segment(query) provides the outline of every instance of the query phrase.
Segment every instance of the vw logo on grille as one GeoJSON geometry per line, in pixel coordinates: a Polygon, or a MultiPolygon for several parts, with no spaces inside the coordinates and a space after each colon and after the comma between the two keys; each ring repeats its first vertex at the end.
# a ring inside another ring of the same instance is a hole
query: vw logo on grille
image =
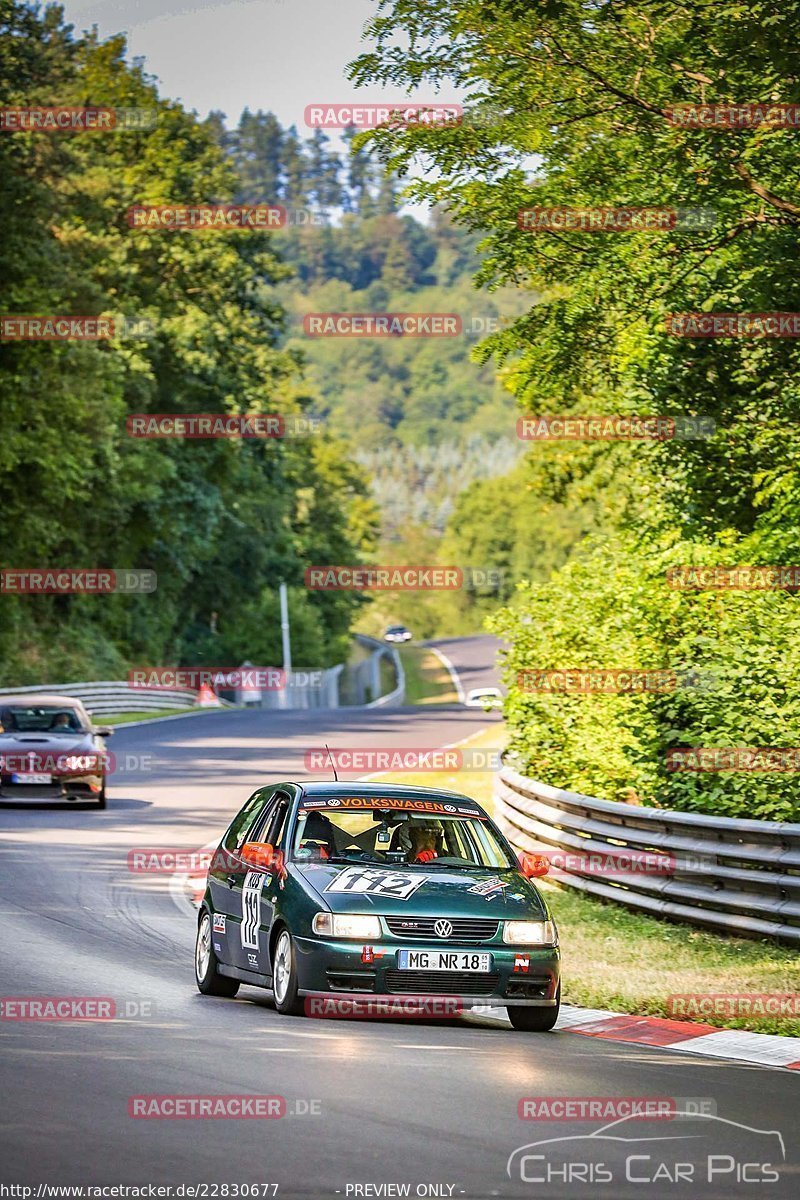
{"type": "Polygon", "coordinates": [[[434,931],[437,936],[441,938],[448,938],[452,936],[453,930],[453,926],[451,922],[447,920],[437,920],[434,925],[434,931]]]}

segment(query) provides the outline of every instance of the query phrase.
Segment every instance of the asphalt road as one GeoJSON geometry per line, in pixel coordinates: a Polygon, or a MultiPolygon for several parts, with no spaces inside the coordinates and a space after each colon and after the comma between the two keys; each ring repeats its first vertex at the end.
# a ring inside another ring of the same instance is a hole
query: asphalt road
{"type": "MultiPolygon", "coordinates": [[[[116,754],[153,756],[115,778],[107,812],[50,808],[0,810],[0,915],[3,997],[97,996],[114,998],[122,1018],[88,1023],[0,1020],[0,1184],[278,1185],[278,1197],[392,1196],[386,1185],[409,1185],[409,1195],[575,1197],[798,1195],[798,1078],[792,1073],[589,1039],[571,1033],[521,1034],[483,1017],[451,1022],[330,1021],[280,1017],[262,991],[243,986],[236,1001],[201,997],[195,990],[192,963],[194,921],[175,903],[167,877],[129,873],[127,852],[135,847],[198,846],[217,836],[252,789],[265,781],[302,776],[304,752],[321,744],[371,746],[440,745],[458,740],[495,718],[455,707],[314,713],[220,712],[119,731],[111,742],[116,754]],[[744,1162],[776,1161],[775,1140],[714,1121],[700,1130],[679,1122],[640,1122],[623,1130],[626,1138],[672,1138],[669,1142],[568,1143],[568,1167],[527,1159],[522,1171],[529,1180],[547,1168],[554,1183],[523,1182],[506,1174],[508,1155],[527,1142],[590,1133],[600,1123],[532,1123],[518,1118],[518,1101],[525,1096],[701,1097],[715,1104],[720,1118],[762,1130],[781,1131],[787,1159],[777,1183],[735,1184],[744,1162]],[[133,1119],[127,1114],[130,1096],[153,1095],[281,1095],[289,1112],[278,1120],[133,1119]],[[698,1161],[693,1183],[669,1183],[663,1173],[694,1158],[698,1161]],[[629,1173],[656,1183],[625,1183],[625,1160],[632,1148],[639,1157],[629,1173]],[[706,1183],[708,1153],[729,1156],[716,1162],[717,1177],[706,1183]]],[[[465,659],[481,655],[475,645],[464,648],[465,659]]]]}
{"type": "Polygon", "coordinates": [[[486,635],[477,635],[468,637],[432,640],[426,644],[436,648],[448,659],[456,670],[464,692],[465,693],[474,688],[486,686],[499,686],[501,681],[497,657],[503,643],[500,639],[486,635]]]}

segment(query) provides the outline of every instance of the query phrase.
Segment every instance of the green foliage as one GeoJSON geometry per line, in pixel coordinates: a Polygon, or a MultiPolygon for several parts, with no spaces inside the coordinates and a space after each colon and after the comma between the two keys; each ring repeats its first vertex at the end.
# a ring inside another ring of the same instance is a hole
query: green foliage
{"type": "MultiPolygon", "coordinates": [[[[797,598],[791,593],[672,594],[663,579],[670,561],[794,563],[800,550],[800,456],[794,430],[800,417],[798,339],[689,339],[667,333],[668,313],[799,311],[796,133],[792,128],[696,129],[671,124],[666,109],[681,104],[739,104],[794,95],[798,81],[792,34],[800,4],[763,0],[714,6],[614,1],[588,9],[580,0],[535,5],[513,0],[457,0],[444,7],[385,0],[367,28],[373,43],[350,68],[357,83],[461,89],[468,97],[468,118],[458,127],[383,128],[363,137],[392,171],[411,174],[410,196],[441,205],[467,230],[485,233],[479,281],[494,287],[511,284],[529,293],[528,312],[487,341],[477,354],[507,362],[505,380],[525,412],[536,414],[638,413],[712,418],[717,434],[644,445],[531,446],[531,495],[507,501],[506,526],[491,533],[485,553],[519,557],[513,515],[532,505],[534,528],[551,518],[571,559],[546,582],[542,570],[554,564],[552,531],[519,568],[528,580],[491,627],[510,638],[510,681],[521,668],[663,666],[709,669],[718,681],[715,691],[684,690],[665,696],[526,695],[512,685],[507,714],[521,765],[553,783],[608,795],[732,815],[798,818],[793,774],[667,774],[664,753],[680,746],[797,746],[797,598]],[[644,233],[527,232],[516,221],[522,208],[651,207],[709,210],[714,224],[644,233]],[[581,547],[574,532],[591,534],[581,547]]],[[[483,521],[491,492],[514,484],[514,474],[461,499],[464,513],[483,521]]],[[[461,544],[473,537],[467,517],[451,531],[461,544]]]]}
{"type": "MultiPolygon", "coordinates": [[[[129,229],[125,213],[132,204],[230,200],[238,187],[234,173],[216,142],[213,129],[159,95],[140,68],[126,64],[124,39],[73,38],[61,23],[61,13],[15,4],[4,7],[0,38],[6,104],[92,105],[156,110],[153,129],[83,134],[7,133],[0,141],[0,194],[8,217],[0,257],[3,313],[122,314],[151,322],[152,333],[100,342],[8,342],[1,345],[0,400],[5,432],[0,442],[0,485],[6,566],[150,568],[158,574],[158,591],[147,596],[0,597],[0,677],[5,684],[119,674],[130,661],[236,663],[241,656],[279,658],[274,595],[281,579],[302,590],[304,564],[316,559],[358,561],[374,540],[375,517],[363,475],[329,438],[286,441],[141,441],[126,435],[128,413],[302,413],[312,400],[300,388],[296,358],[280,345],[283,316],[271,293],[285,274],[268,235],[252,233],[164,233],[129,229]],[[271,620],[269,636],[250,622],[271,620]]],[[[335,662],[358,601],[335,592],[299,599],[295,659],[313,665],[335,662]]]]}
{"type": "MultiPolygon", "coordinates": [[[[800,608],[792,595],[780,592],[693,592],[669,587],[667,568],[698,561],[698,547],[687,542],[650,550],[646,557],[629,544],[595,541],[590,550],[576,555],[545,584],[522,583],[512,603],[489,620],[489,628],[509,641],[504,673],[509,687],[507,715],[512,731],[510,749],[521,769],[554,785],[607,798],[728,816],[797,821],[800,810],[795,774],[747,771],[670,771],[667,752],[683,747],[800,747],[800,608]],[[523,671],[595,668],[674,670],[678,684],[674,690],[632,693],[531,691],[523,671]]],[[[702,547],[702,564],[747,561],[747,544],[702,547]]]]}

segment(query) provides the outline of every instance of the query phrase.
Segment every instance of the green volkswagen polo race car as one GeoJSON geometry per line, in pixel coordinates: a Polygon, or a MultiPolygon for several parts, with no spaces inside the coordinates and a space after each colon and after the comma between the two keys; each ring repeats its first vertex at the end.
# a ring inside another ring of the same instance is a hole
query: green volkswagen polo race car
{"type": "Polygon", "coordinates": [[[279,1013],[323,1012],[313,1002],[335,996],[380,999],[447,997],[455,1004],[450,1013],[479,1006],[505,1006],[515,1029],[543,1032],[555,1026],[560,1004],[560,957],[557,932],[547,904],[530,879],[547,871],[547,860],[527,853],[518,856],[478,803],[458,793],[396,784],[278,783],[255,791],[237,815],[212,858],[199,915],[195,961],[197,985],[202,994],[234,997],[242,982],[270,990],[279,1013]]]}

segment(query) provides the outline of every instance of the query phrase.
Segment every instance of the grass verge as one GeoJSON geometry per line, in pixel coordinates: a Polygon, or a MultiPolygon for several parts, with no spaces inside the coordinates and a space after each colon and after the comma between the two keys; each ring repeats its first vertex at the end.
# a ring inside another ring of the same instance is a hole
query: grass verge
{"type": "MultiPolygon", "coordinates": [[[[625,1013],[667,1017],[675,1015],[668,1008],[669,997],[690,994],[794,994],[800,992],[800,956],[792,948],[770,941],[729,937],[642,915],[613,904],[607,904],[548,881],[537,881],[551,906],[561,933],[564,1002],[594,1008],[607,1008],[625,1013]]],[[[489,771],[381,774],[381,781],[440,787],[468,794],[493,813],[493,776],[489,771]]],[[[738,1017],[704,1015],[696,1020],[715,1027],[800,1036],[800,1017],[738,1017]]],[[[503,725],[494,725],[469,739],[468,744],[486,749],[500,749],[504,735],[503,725]]],[[[686,1014],[678,1019],[691,1020],[686,1014]]]]}
{"type": "Polygon", "coordinates": [[[406,704],[420,704],[455,703],[458,699],[451,677],[441,660],[426,647],[405,645],[398,648],[406,679],[406,704]]]}

